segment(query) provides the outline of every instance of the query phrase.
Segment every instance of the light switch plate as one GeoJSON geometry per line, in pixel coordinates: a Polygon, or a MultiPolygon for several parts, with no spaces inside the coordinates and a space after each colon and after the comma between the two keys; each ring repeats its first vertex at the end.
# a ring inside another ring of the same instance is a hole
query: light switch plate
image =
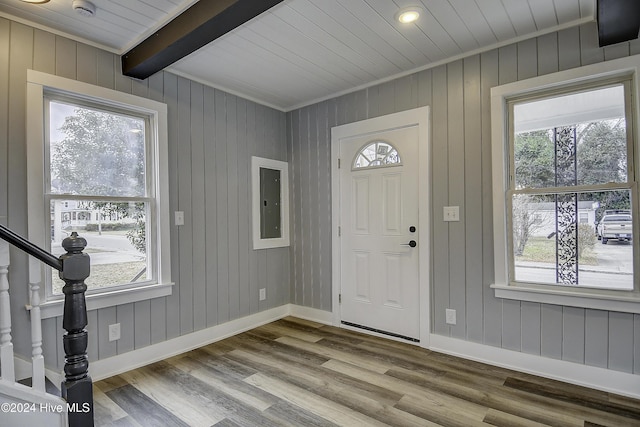
{"type": "Polygon", "coordinates": [[[447,309],[445,310],[446,320],[446,324],[452,325],[456,325],[456,310],[454,309],[447,309]]]}
{"type": "Polygon", "coordinates": [[[449,221],[458,221],[460,220],[459,215],[459,206],[447,206],[443,207],[443,213],[444,221],[448,222],[449,221]]]}
{"type": "Polygon", "coordinates": [[[182,211],[176,211],[175,214],[175,224],[176,226],[180,226],[184,225],[184,212],[182,211]]]}
{"type": "Polygon", "coordinates": [[[117,324],[113,324],[109,325],[109,331],[108,329],[109,335],[109,341],[115,341],[120,339],[121,335],[120,323],[115,323],[117,324]]]}

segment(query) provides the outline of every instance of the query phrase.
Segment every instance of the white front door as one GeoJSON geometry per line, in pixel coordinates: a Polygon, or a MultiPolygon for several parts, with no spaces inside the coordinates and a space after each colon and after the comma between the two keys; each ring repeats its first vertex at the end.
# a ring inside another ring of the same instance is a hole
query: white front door
{"type": "Polygon", "coordinates": [[[419,243],[420,227],[428,224],[419,224],[419,126],[415,124],[397,128],[359,130],[357,134],[341,137],[338,142],[341,165],[339,171],[340,201],[339,225],[341,235],[339,239],[341,296],[340,311],[340,321],[344,324],[414,341],[420,341],[420,255],[421,247],[419,243]]]}

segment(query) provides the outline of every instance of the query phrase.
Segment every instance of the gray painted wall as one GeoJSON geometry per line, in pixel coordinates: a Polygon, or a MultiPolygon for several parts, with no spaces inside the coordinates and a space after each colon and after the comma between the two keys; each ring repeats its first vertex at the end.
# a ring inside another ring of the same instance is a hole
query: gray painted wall
{"type": "Polygon", "coordinates": [[[496,299],[489,286],[493,280],[493,251],[490,116],[490,87],[584,65],[640,53],[640,40],[602,49],[598,47],[596,24],[588,24],[493,50],[287,113],[288,156],[291,160],[292,218],[291,298],[293,303],[323,310],[331,311],[330,127],[426,105],[431,107],[432,141],[432,192],[432,253],[431,272],[432,329],[437,334],[527,353],[626,372],[640,374],[640,315],[496,299]],[[461,222],[446,224],[438,214],[447,205],[460,205],[461,222]],[[445,308],[457,309],[457,326],[445,325],[445,308]]]}
{"type": "MultiPolygon", "coordinates": [[[[0,217],[6,216],[10,228],[25,236],[27,228],[26,199],[25,109],[26,72],[29,68],[168,103],[169,160],[170,198],[170,211],[185,211],[185,226],[171,228],[172,277],[176,284],[172,296],[107,308],[89,312],[89,360],[93,361],[129,351],[284,304],[289,302],[289,248],[252,251],[250,208],[250,156],[254,155],[287,161],[285,114],[168,73],[158,73],[144,82],[122,77],[119,56],[0,17],[0,217]],[[121,340],[108,342],[108,324],[121,323],[121,340]],[[258,302],[258,288],[267,287],[267,301],[258,302]]],[[[10,271],[13,333],[16,352],[30,357],[31,351],[28,315],[24,307],[27,300],[27,256],[13,250],[10,271]]],[[[49,367],[61,367],[64,362],[62,343],[62,318],[54,318],[43,321],[45,359],[49,367]]]]}
{"type": "MultiPolygon", "coordinates": [[[[599,49],[595,24],[554,33],[464,59],[285,114],[165,72],[140,82],[121,76],[118,56],[0,17],[0,214],[17,233],[26,234],[25,71],[30,68],[166,102],[169,106],[170,209],[185,211],[186,226],[172,229],[172,271],[176,286],[172,296],[89,312],[89,359],[99,360],[289,302],[331,311],[330,127],[425,105],[432,107],[432,183],[432,209],[439,213],[445,205],[461,205],[461,222],[447,225],[433,218],[432,271],[433,330],[438,334],[553,358],[640,374],[640,316],[636,315],[496,299],[488,285],[493,281],[489,91],[492,86],[574,67],[640,53],[640,41],[599,49]],[[257,251],[251,250],[249,207],[249,156],[254,155],[290,161],[292,247],[257,251]],[[107,325],[118,322],[122,323],[122,340],[109,343],[107,325]],[[444,308],[457,309],[458,325],[452,327],[444,324],[444,308]],[[258,303],[259,287],[267,287],[268,301],[258,303]]],[[[29,321],[24,306],[27,296],[27,257],[13,250],[11,271],[13,336],[18,353],[30,355],[29,321]]],[[[60,367],[63,362],[61,318],[45,320],[43,327],[45,357],[49,366],[60,367]]]]}

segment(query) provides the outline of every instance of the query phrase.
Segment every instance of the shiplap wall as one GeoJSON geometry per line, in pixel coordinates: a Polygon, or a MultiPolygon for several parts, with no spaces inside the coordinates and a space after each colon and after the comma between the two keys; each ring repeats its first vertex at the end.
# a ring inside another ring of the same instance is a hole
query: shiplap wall
{"type": "MultiPolygon", "coordinates": [[[[598,49],[595,24],[569,29],[491,51],[288,113],[284,114],[165,72],[141,82],[122,77],[117,56],[7,19],[0,19],[0,217],[6,216],[9,227],[24,235],[27,231],[24,126],[26,68],[30,68],[162,101],[169,105],[170,163],[170,210],[185,210],[186,226],[172,229],[172,271],[176,286],[170,297],[89,312],[89,359],[99,360],[289,302],[329,311],[331,307],[330,127],[425,105],[432,106],[432,203],[433,212],[441,212],[444,205],[461,205],[461,222],[447,225],[434,217],[432,227],[432,326],[435,333],[538,355],[640,374],[640,316],[610,312],[495,299],[489,285],[493,281],[489,91],[492,86],[578,66],[640,53],[639,41],[598,49]],[[254,155],[290,161],[292,248],[251,251],[249,207],[249,156],[254,155]],[[109,343],[107,325],[118,322],[122,323],[122,340],[109,343]],[[449,326],[444,323],[444,308],[457,309],[458,325],[449,326]],[[258,287],[267,287],[268,300],[258,303],[258,287]]],[[[28,356],[30,352],[27,312],[23,308],[27,298],[27,258],[13,250],[11,270],[13,334],[17,352],[28,356]]],[[[49,366],[60,367],[63,362],[61,318],[45,320],[43,327],[44,349],[49,366]]]]}
{"type": "MultiPolygon", "coordinates": [[[[250,193],[250,156],[254,155],[287,161],[285,117],[283,113],[168,73],[159,73],[144,81],[138,81],[122,76],[119,56],[15,22],[0,18],[0,217],[7,217],[8,226],[19,234],[27,235],[26,189],[25,110],[26,72],[29,68],[168,103],[169,169],[170,189],[170,211],[185,211],[185,226],[171,228],[172,277],[176,285],[171,296],[112,307],[89,312],[89,360],[93,361],[126,352],[284,304],[289,302],[289,248],[253,251],[251,242],[250,193]],[[121,340],[108,342],[108,324],[121,323],[121,340]],[[258,288],[267,288],[267,300],[259,302],[258,288]]],[[[18,355],[31,356],[28,314],[24,308],[27,301],[27,256],[13,250],[10,271],[13,335],[18,355]]],[[[49,367],[60,368],[64,362],[62,343],[62,318],[54,318],[43,321],[45,361],[49,367]]]]}
{"type": "Polygon", "coordinates": [[[640,53],[640,41],[624,43],[602,49],[598,47],[596,23],[553,33],[483,53],[287,113],[288,148],[292,166],[292,241],[291,294],[293,303],[331,311],[330,127],[426,105],[431,106],[432,142],[431,188],[432,226],[431,296],[433,333],[552,358],[633,373],[640,374],[640,315],[496,299],[489,286],[493,280],[493,250],[490,115],[490,89],[494,86],[580,66],[640,53]],[[460,205],[461,222],[447,223],[441,219],[442,206],[460,205]],[[457,309],[457,325],[451,327],[445,323],[445,308],[457,309]]]}

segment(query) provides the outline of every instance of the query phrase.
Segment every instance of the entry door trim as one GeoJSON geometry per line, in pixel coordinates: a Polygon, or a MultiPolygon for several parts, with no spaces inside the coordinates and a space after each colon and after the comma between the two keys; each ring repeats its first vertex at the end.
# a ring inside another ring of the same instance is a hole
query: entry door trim
{"type": "Polygon", "coordinates": [[[341,247],[339,234],[341,213],[340,202],[341,198],[339,160],[342,168],[351,167],[350,163],[352,159],[339,159],[341,139],[351,136],[413,126],[418,126],[418,170],[419,216],[418,224],[419,266],[419,278],[420,312],[419,316],[420,328],[420,347],[429,348],[430,326],[430,286],[431,272],[430,205],[431,195],[430,150],[430,111],[429,106],[418,108],[334,127],[331,129],[332,225],[332,311],[333,326],[344,327],[341,322],[339,296],[341,288],[341,247]]]}

